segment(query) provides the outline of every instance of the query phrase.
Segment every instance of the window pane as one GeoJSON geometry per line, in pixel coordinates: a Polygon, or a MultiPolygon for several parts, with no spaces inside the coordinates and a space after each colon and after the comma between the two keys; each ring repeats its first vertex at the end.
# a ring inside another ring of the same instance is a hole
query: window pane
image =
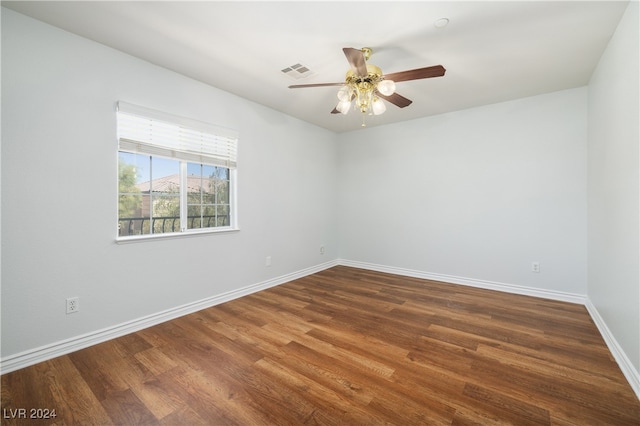
{"type": "Polygon", "coordinates": [[[229,180],[229,169],[227,168],[219,167],[215,167],[216,171],[216,176],[218,179],[225,180],[229,180]]]}
{"type": "Polygon", "coordinates": [[[206,227],[213,227],[218,226],[216,220],[216,211],[215,206],[208,205],[203,207],[203,226],[206,227]]]}
{"type": "Polygon", "coordinates": [[[119,193],[119,219],[131,218],[139,214],[139,207],[141,203],[141,195],[138,193],[119,193]]]}
{"type": "Polygon", "coordinates": [[[119,152],[119,236],[140,235],[155,233],[176,232],[180,231],[180,161],[136,153],[119,152]]]}
{"type": "Polygon", "coordinates": [[[200,176],[201,174],[201,169],[202,165],[197,163],[188,163],[187,166],[187,171],[188,175],[200,176]]]}
{"type": "Polygon", "coordinates": [[[215,172],[216,166],[204,165],[203,170],[202,201],[203,204],[211,204],[215,203],[215,195],[216,191],[215,182],[215,172]]]}
{"type": "Polygon", "coordinates": [[[187,166],[187,229],[197,229],[202,227],[202,209],[201,205],[202,201],[202,188],[203,184],[202,173],[202,164],[188,163],[187,166]]]}
{"type": "Polygon", "coordinates": [[[153,218],[162,217],[180,217],[180,201],[179,194],[173,194],[168,192],[166,193],[156,193],[152,194],[153,206],[153,218]]]}
{"type": "Polygon", "coordinates": [[[160,157],[152,157],[152,179],[157,180],[161,187],[175,183],[179,184],[180,163],[178,160],[168,159],[160,157]]]}
{"type": "Polygon", "coordinates": [[[194,205],[199,204],[201,203],[202,193],[198,191],[199,192],[194,191],[192,186],[189,186],[187,196],[187,201],[188,205],[194,205]]]}
{"type": "Polygon", "coordinates": [[[222,226],[228,226],[229,202],[229,170],[222,167],[192,163],[187,163],[187,169],[188,195],[187,193],[189,219],[187,225],[188,229],[197,228],[202,228],[222,226]],[[225,205],[222,210],[218,211],[220,203],[225,205]],[[221,213],[223,217],[219,217],[221,213]]]}
{"type": "Polygon", "coordinates": [[[210,191],[212,192],[204,193],[203,192],[203,196],[202,203],[207,205],[211,205],[215,204],[216,200],[216,195],[215,191],[210,191]]]}
{"type": "Polygon", "coordinates": [[[188,208],[188,220],[187,225],[188,229],[196,229],[202,227],[202,209],[200,205],[189,205],[188,208]]]}
{"type": "Polygon", "coordinates": [[[216,171],[217,167],[210,165],[203,165],[202,175],[206,177],[207,178],[213,177],[216,171]]]}
{"type": "Polygon", "coordinates": [[[144,182],[140,185],[142,190],[149,193],[149,213],[146,214],[152,216],[152,233],[157,233],[180,232],[180,162],[176,160],[159,157],[151,157],[151,179],[144,182]]]}
{"type": "Polygon", "coordinates": [[[221,181],[218,183],[217,196],[218,194],[217,201],[219,203],[228,204],[230,203],[229,192],[230,182],[228,181],[221,181]]]}
{"type": "Polygon", "coordinates": [[[139,235],[144,233],[143,225],[141,219],[143,213],[144,201],[144,195],[138,186],[141,176],[149,172],[150,156],[121,152],[119,153],[118,172],[118,235],[122,236],[133,235],[139,235]]]}
{"type": "Polygon", "coordinates": [[[174,232],[180,232],[180,219],[179,215],[176,216],[160,216],[152,218],[153,228],[153,233],[156,234],[174,232]]]}
{"type": "Polygon", "coordinates": [[[189,205],[196,204],[200,205],[202,196],[202,165],[193,163],[187,163],[187,199],[189,205]]]}
{"type": "Polygon", "coordinates": [[[228,205],[218,205],[216,210],[217,222],[217,226],[229,226],[229,216],[230,206],[228,205]]]}

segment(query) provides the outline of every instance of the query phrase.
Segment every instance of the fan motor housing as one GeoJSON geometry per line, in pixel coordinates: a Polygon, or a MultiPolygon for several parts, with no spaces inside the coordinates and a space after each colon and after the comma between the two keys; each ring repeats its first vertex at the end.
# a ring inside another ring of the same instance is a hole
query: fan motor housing
{"type": "Polygon", "coordinates": [[[376,82],[382,80],[382,73],[381,69],[377,66],[372,64],[366,64],[368,75],[363,77],[355,74],[353,70],[348,70],[346,74],[346,82],[350,84],[353,83],[357,83],[365,81],[370,82],[376,82]]]}

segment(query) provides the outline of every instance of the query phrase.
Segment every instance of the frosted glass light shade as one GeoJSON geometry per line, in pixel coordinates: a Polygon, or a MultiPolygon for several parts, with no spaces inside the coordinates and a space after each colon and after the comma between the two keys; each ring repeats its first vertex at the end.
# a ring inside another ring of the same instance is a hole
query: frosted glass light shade
{"type": "Polygon", "coordinates": [[[343,86],[345,87],[340,88],[337,94],[338,99],[342,102],[347,102],[351,100],[352,94],[351,88],[347,86],[343,86]]]}
{"type": "Polygon", "coordinates": [[[372,106],[372,110],[374,115],[378,115],[382,114],[386,111],[386,107],[383,101],[377,98],[373,100],[372,106]]]}
{"type": "Polygon", "coordinates": [[[349,111],[351,107],[351,103],[350,100],[346,100],[348,101],[340,101],[336,107],[336,111],[337,110],[343,114],[346,115],[349,111]]]}
{"type": "Polygon", "coordinates": [[[391,80],[381,80],[377,85],[377,89],[380,94],[387,96],[389,96],[394,93],[396,88],[395,83],[391,80]]]}

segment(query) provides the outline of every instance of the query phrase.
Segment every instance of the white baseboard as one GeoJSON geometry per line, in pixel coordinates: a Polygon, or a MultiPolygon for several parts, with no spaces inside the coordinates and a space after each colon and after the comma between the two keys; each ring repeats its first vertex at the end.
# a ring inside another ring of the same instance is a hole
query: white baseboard
{"type": "Polygon", "coordinates": [[[597,309],[590,300],[587,300],[585,306],[591,316],[623,374],[639,399],[640,399],[640,373],[633,365],[607,326],[597,309]]]}
{"type": "Polygon", "coordinates": [[[542,289],[490,281],[476,279],[414,270],[350,260],[341,259],[337,262],[341,265],[404,276],[431,280],[493,290],[542,298],[563,301],[571,303],[584,304],[587,299],[585,295],[542,289]]]}
{"type": "Polygon", "coordinates": [[[580,304],[584,305],[595,323],[613,356],[636,395],[640,400],[640,374],[635,368],[607,326],[605,322],[587,296],[576,294],[545,290],[521,286],[439,274],[412,270],[349,260],[341,259],[337,262],[341,265],[399,275],[432,280],[500,291],[580,304]]]}
{"type": "Polygon", "coordinates": [[[213,306],[275,286],[322,271],[337,265],[337,259],[328,262],[231,291],[133,320],[103,329],[8,356],[0,360],[0,370],[1,374],[7,373],[91,346],[137,331],[213,306]]]}

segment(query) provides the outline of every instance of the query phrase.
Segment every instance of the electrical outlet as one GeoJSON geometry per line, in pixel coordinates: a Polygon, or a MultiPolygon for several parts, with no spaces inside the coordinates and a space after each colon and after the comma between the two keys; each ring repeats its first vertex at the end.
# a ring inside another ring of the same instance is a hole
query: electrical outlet
{"type": "Polygon", "coordinates": [[[540,263],[536,261],[535,261],[531,263],[531,271],[535,273],[540,273],[540,263]]]}
{"type": "Polygon", "coordinates": [[[325,248],[324,246],[320,246],[320,254],[323,255],[325,254],[325,248]]]}
{"type": "Polygon", "coordinates": [[[267,256],[265,259],[265,265],[266,267],[270,267],[272,262],[271,257],[272,256],[267,256]]]}
{"type": "Polygon", "coordinates": [[[74,297],[70,298],[66,298],[66,313],[68,314],[75,313],[79,311],[79,297],[74,297]]]}

